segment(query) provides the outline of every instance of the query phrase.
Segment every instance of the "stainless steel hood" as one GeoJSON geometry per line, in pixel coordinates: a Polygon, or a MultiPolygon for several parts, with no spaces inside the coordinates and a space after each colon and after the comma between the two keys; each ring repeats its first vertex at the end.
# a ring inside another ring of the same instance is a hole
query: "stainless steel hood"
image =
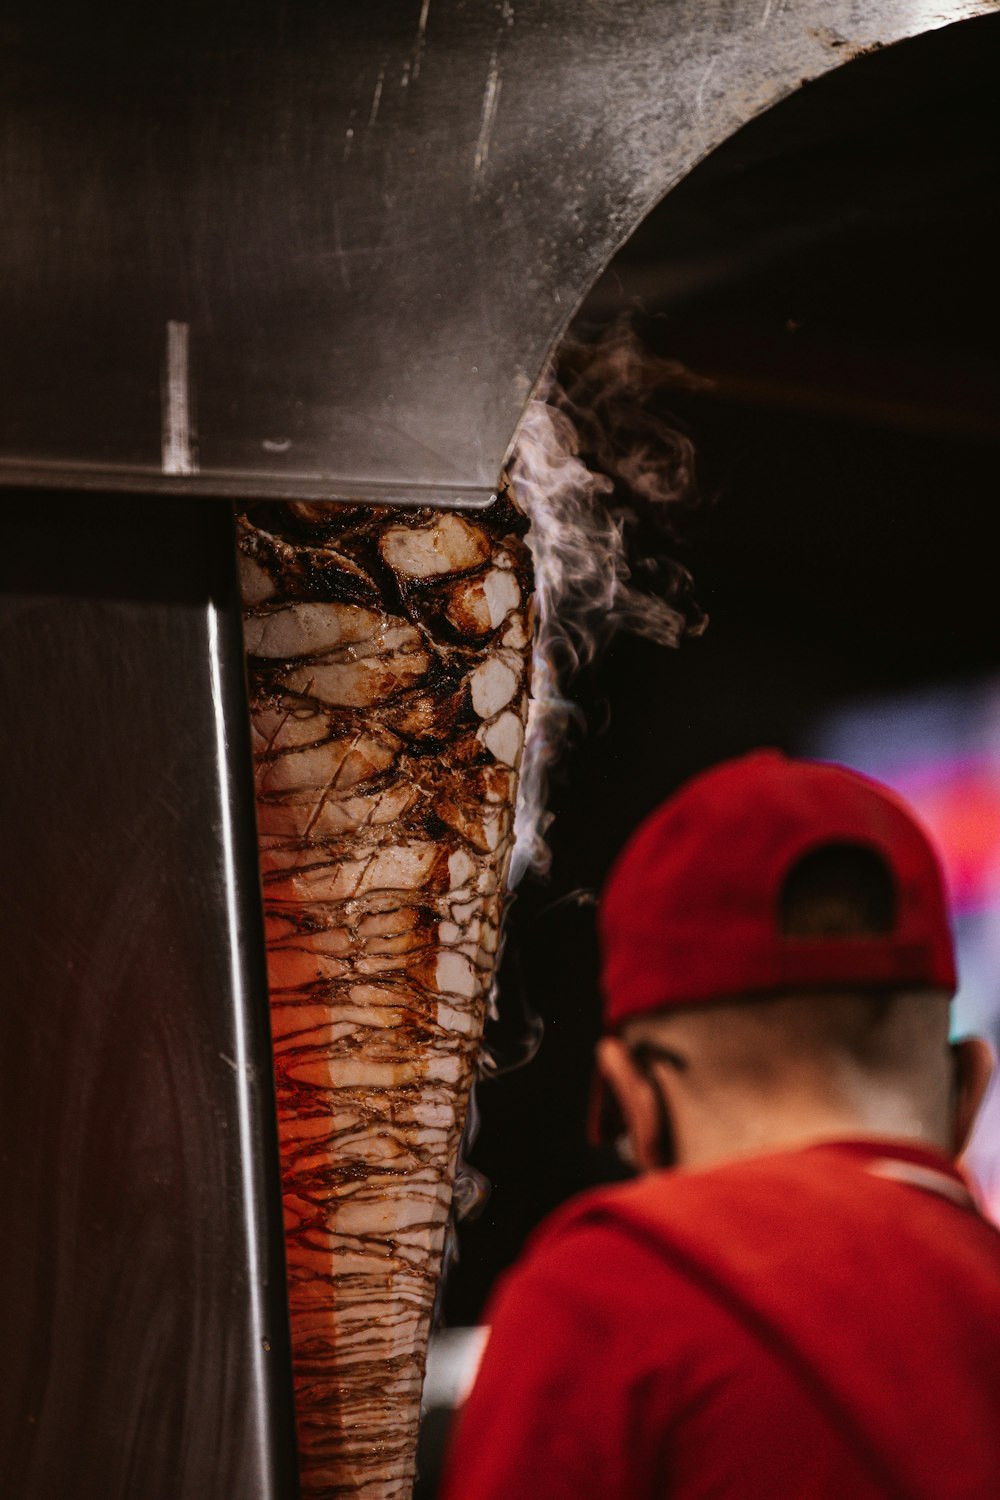
{"type": "Polygon", "coordinates": [[[785,93],[864,50],[996,9],[995,0],[555,0],[185,0],[152,10],[115,0],[45,6],[10,0],[0,30],[3,129],[0,144],[0,483],[249,496],[362,498],[396,503],[481,504],[489,499],[528,395],[568,319],[619,243],[698,158],[785,93]]]}

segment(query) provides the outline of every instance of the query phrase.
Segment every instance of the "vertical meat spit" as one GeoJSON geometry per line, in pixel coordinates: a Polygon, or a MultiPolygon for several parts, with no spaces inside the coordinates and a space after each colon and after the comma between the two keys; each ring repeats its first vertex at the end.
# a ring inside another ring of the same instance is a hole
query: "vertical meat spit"
{"type": "Polygon", "coordinates": [[[490,509],[467,514],[309,503],[253,506],[239,520],[278,1105],[302,1485],[310,1499],[358,1493],[389,1500],[410,1494],[424,1360],[464,1118],[498,947],[528,698],[531,639],[531,570],[523,516],[506,489],[490,509]]]}

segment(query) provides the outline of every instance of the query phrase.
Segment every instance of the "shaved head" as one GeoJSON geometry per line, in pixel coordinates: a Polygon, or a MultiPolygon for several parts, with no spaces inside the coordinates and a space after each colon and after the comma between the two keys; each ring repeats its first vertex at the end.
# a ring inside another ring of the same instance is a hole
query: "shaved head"
{"type": "Polygon", "coordinates": [[[844,1134],[857,1130],[946,1142],[951,1135],[954,1081],[949,1042],[949,997],[944,991],[895,993],[816,993],[747,998],[638,1018],[623,1029],[620,1043],[632,1052],[644,1045],[675,1058],[674,1066],[659,1065],[659,1081],[666,1089],[681,1159],[692,1161],[724,1155],[728,1143],[736,1149],[753,1149],[772,1135],[844,1134]]]}
{"type": "Polygon", "coordinates": [[[637,1019],[622,1034],[629,1045],[649,1041],[681,1054],[702,1089],[721,1088],[746,1094],[809,1090],[824,1095],[902,1087],[909,1088],[935,1117],[947,1107],[947,1060],[949,1040],[949,996],[941,991],[892,994],[846,994],[812,993],[739,1000],[637,1019]]]}

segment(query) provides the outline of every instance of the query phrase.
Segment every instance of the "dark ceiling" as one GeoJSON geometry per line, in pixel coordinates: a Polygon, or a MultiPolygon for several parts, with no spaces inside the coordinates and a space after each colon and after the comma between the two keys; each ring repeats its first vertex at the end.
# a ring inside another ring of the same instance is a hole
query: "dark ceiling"
{"type": "Polygon", "coordinates": [[[1000,301],[994,296],[1000,211],[1000,18],[990,16],[867,55],[808,86],[748,126],[715,152],[652,212],[595,286],[577,321],[598,324],[637,308],[645,338],[716,382],[717,393],[764,407],[819,412],[913,430],[996,436],[1000,404],[1000,301]]]}

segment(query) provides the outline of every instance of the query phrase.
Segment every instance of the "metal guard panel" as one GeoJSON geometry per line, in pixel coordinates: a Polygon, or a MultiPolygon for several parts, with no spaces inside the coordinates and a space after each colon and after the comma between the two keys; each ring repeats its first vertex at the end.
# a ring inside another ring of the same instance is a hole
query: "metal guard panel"
{"type": "Polygon", "coordinates": [[[0,690],[9,706],[0,833],[9,872],[0,909],[0,1308],[4,1361],[0,1392],[0,1488],[15,1500],[294,1500],[298,1493],[277,1135],[240,615],[231,508],[212,503],[136,504],[132,498],[13,494],[0,512],[0,690]]]}

